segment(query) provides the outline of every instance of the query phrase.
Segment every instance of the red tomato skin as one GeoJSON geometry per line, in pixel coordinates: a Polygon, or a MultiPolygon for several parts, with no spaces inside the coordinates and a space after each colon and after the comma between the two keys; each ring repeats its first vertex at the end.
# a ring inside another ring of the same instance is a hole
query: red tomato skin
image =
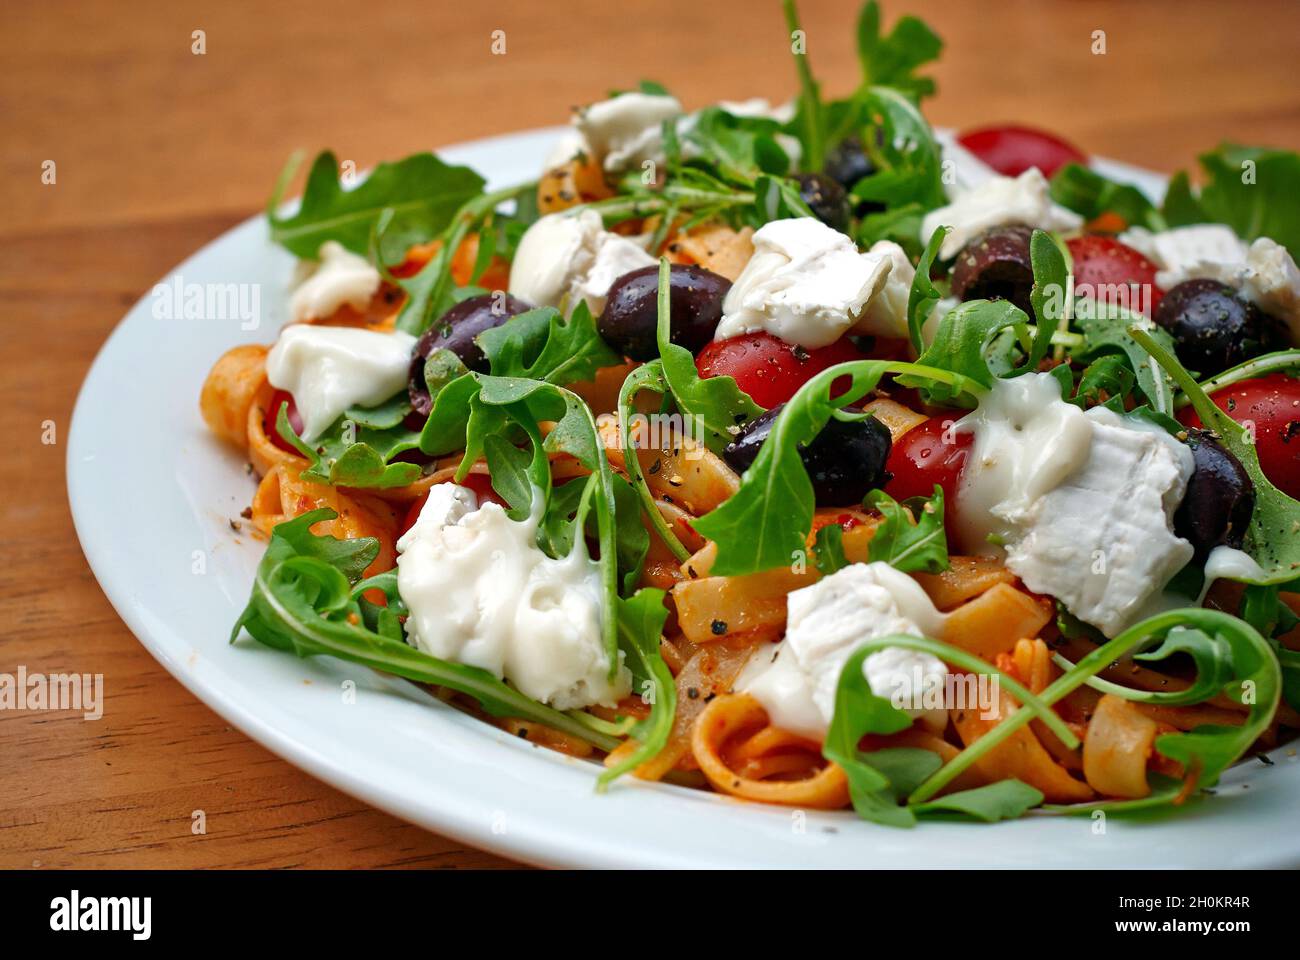
{"type": "MultiPolygon", "coordinates": [[[[1226,386],[1210,396],[1211,400],[1238,423],[1254,423],[1256,452],[1263,472],[1276,487],[1294,499],[1300,499],[1300,381],[1280,372],[1226,386]]],[[[1190,427],[1202,427],[1202,421],[1192,407],[1185,407],[1178,415],[1179,421],[1190,427]]]]}
{"type": "Polygon", "coordinates": [[[1156,284],[1157,265],[1133,248],[1110,236],[1099,234],[1089,234],[1066,241],[1072,258],[1076,292],[1086,283],[1100,302],[1109,302],[1131,309],[1140,305],[1142,314],[1151,315],[1165,293],[1156,284]],[[1130,290],[1126,294],[1103,289],[1110,286],[1127,286],[1130,290]]]}
{"type": "Polygon", "coordinates": [[[301,435],[303,428],[303,422],[292,396],[287,391],[276,390],[264,417],[263,428],[267,436],[276,447],[300,457],[300,452],[287,441],[282,438],[277,429],[278,413],[282,404],[288,402],[287,414],[290,425],[296,434],[301,435]]]}
{"type": "MultiPolygon", "coordinates": [[[[490,479],[487,474],[470,473],[460,485],[471,489],[477,497],[477,501],[480,506],[487,502],[492,502],[504,507],[508,506],[491,485],[490,479]]],[[[414,526],[428,498],[427,492],[414,501],[409,508],[397,535],[399,539],[414,526]]]]}
{"type": "MultiPolygon", "coordinates": [[[[701,377],[732,376],[740,388],[762,407],[769,409],[790,399],[804,383],[827,368],[845,362],[873,358],[882,350],[897,350],[899,341],[879,340],[873,349],[864,353],[846,337],[822,348],[802,348],[765,333],[752,333],[713,342],[703,348],[695,360],[701,377]]],[[[836,388],[841,391],[846,388],[837,381],[836,388]]]]}
{"type": "Polygon", "coordinates": [[[961,475],[973,438],[969,433],[949,433],[952,423],[961,416],[958,412],[943,416],[935,416],[906,432],[894,442],[886,467],[892,476],[884,491],[899,501],[916,496],[931,497],[936,483],[942,488],[944,495],[945,525],[951,528],[957,512],[957,498],[961,475]]]}
{"type": "Polygon", "coordinates": [[[1087,156],[1067,141],[1047,132],[1023,126],[1008,125],[987,127],[965,132],[958,136],[958,142],[1003,176],[1017,176],[1032,167],[1038,167],[1045,177],[1050,177],[1060,168],[1069,163],[1086,164],[1087,156]]]}

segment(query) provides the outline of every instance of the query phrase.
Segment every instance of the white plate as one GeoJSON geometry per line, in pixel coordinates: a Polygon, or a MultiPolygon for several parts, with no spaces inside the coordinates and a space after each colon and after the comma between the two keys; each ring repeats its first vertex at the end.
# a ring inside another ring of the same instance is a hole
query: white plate
{"type": "MultiPolygon", "coordinates": [[[[1259,866],[1300,864],[1300,763],[1284,749],[1273,752],[1273,768],[1252,760],[1231,771],[1215,795],[1176,815],[1109,821],[1102,833],[1091,819],[1030,818],[996,826],[939,822],[908,831],[861,823],[848,812],[803,814],[733,801],[721,796],[626,778],[604,795],[593,793],[596,768],[521,741],[441,704],[409,684],[328,659],[303,661],[248,641],[228,645],[229,628],[244,604],[262,544],[230,527],[255,488],[241,457],[208,435],[197,411],[198,391],[214,359],[235,343],[271,341],[285,317],[292,258],[269,242],[264,220],[256,216],[185,260],[164,282],[260,284],[262,327],[245,331],[237,319],[156,319],[149,293],[132,308],[99,353],[78,398],[69,440],[68,487],[76,528],[91,567],[118,613],[156,658],[193,693],[249,736],[324,781],[407,820],[482,848],[538,864],[597,867],[640,866],[934,867],[939,866],[1259,866]],[[355,703],[345,703],[345,682],[355,682],[355,703]]],[[[478,168],[497,187],[533,177],[557,134],[552,129],[480,141],[440,151],[443,158],[478,168]]],[[[1124,166],[1108,169],[1159,193],[1162,178],[1124,166]]]]}

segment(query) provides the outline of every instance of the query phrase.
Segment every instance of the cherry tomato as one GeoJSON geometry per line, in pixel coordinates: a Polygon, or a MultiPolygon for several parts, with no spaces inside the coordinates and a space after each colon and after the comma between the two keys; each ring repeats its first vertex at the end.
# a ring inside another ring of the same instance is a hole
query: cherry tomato
{"type": "Polygon", "coordinates": [[[1099,234],[1090,234],[1067,240],[1067,246],[1072,257],[1076,293],[1088,294],[1101,303],[1108,303],[1150,316],[1165,293],[1155,284],[1157,265],[1136,250],[1113,237],[1099,234]]]}
{"type": "MultiPolygon", "coordinates": [[[[1262,471],[1274,485],[1292,498],[1300,499],[1300,381],[1280,372],[1229,385],[1211,395],[1212,401],[1238,423],[1253,423],[1256,450],[1262,471]]],[[[1187,426],[1200,427],[1203,422],[1190,406],[1179,413],[1178,419],[1187,426]]]]}
{"type": "Polygon", "coordinates": [[[931,497],[936,483],[943,489],[946,525],[950,525],[955,515],[959,480],[973,439],[971,434],[950,432],[951,423],[961,416],[955,412],[949,416],[935,416],[908,431],[895,440],[885,467],[893,476],[883,489],[899,502],[914,496],[931,497]]]}
{"type": "MultiPolygon", "coordinates": [[[[836,364],[876,357],[884,349],[896,347],[897,341],[880,339],[870,352],[863,352],[846,337],[823,348],[805,348],[791,344],[765,333],[753,333],[708,343],[699,353],[696,363],[701,377],[732,376],[738,386],[758,404],[769,409],[790,399],[801,386],[817,374],[836,364]]],[[[848,387],[836,381],[835,387],[841,392],[848,387]]]]}
{"type": "Polygon", "coordinates": [[[282,390],[278,390],[273,394],[271,402],[265,413],[263,427],[266,434],[273,444],[283,450],[297,456],[301,456],[300,452],[289,443],[281,437],[276,427],[279,411],[283,403],[288,402],[287,414],[290,425],[296,434],[301,435],[303,428],[303,420],[297,409],[292,395],[282,390]]]}
{"type": "Polygon", "coordinates": [[[1006,176],[1017,176],[1032,167],[1038,167],[1045,177],[1050,177],[1061,167],[1069,163],[1087,163],[1087,157],[1070,143],[1043,131],[1021,126],[997,126],[968,131],[958,136],[958,142],[999,173],[1006,176]]]}
{"type": "MultiPolygon", "coordinates": [[[[474,492],[480,505],[486,502],[493,502],[504,507],[508,506],[492,487],[490,479],[486,474],[470,473],[461,484],[474,492]]],[[[399,529],[398,539],[414,526],[428,498],[426,493],[412,503],[399,529]]]]}

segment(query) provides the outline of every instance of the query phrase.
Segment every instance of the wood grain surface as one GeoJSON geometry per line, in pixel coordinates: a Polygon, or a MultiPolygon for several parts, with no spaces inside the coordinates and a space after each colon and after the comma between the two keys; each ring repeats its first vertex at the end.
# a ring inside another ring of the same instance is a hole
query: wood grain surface
{"type": "MultiPolygon", "coordinates": [[[[508,862],[400,822],[318,782],[240,735],[169,677],[117,619],[85,565],[67,510],[62,446],[77,388],[98,348],[126,309],[176,262],[258,209],[287,154],[328,145],[360,167],[441,144],[565,121],[568,108],[647,77],[664,81],[691,108],[719,98],[789,97],[795,80],[776,0],[539,3],[173,2],[45,2],[0,5],[0,175],[0,298],[4,328],[0,380],[8,436],[0,448],[0,550],[7,581],[0,603],[0,671],[82,671],[105,674],[105,716],[91,723],[72,713],[0,711],[0,867],[504,866],[508,862]],[[506,55],[490,53],[493,30],[505,30],[506,55]],[[207,813],[207,834],[191,834],[191,813],[207,813]],[[58,165],[55,185],[40,182],[46,160],[58,165]],[[204,30],[206,53],[191,53],[194,30],[204,30]]],[[[1050,128],[1094,152],[1170,171],[1222,138],[1300,149],[1300,4],[1293,2],[909,2],[886,4],[887,19],[909,11],[924,16],[949,42],[928,112],[934,121],[958,127],[1015,120],[1050,128]],[[1106,54],[1093,54],[1094,31],[1105,31],[1106,54]]],[[[857,3],[804,1],[802,9],[812,64],[829,93],[851,87],[858,69],[852,37],[857,3]]]]}

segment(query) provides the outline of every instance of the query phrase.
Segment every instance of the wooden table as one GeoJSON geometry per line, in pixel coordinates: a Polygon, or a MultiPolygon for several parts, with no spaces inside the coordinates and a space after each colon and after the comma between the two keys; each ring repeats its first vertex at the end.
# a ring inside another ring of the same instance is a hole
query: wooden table
{"type": "MultiPolygon", "coordinates": [[[[400,822],[317,782],[237,733],[166,674],[117,619],[85,565],[66,509],[62,445],[77,388],[96,351],[124,311],[172,265],[259,208],[283,160],[293,149],[329,146],[361,167],[435,145],[564,121],[567,108],[644,77],[660,78],[691,108],[717,98],[788,97],[794,86],[778,5],[747,0],[666,0],[630,11],[610,2],[361,4],[331,0],[269,4],[85,3],[48,1],[0,6],[3,205],[0,293],[4,302],[3,399],[9,435],[0,449],[5,583],[0,671],[95,671],[106,675],[106,711],[97,723],[66,713],[0,711],[0,866],[232,867],[237,866],[502,866],[507,862],[400,822]],[[206,810],[208,834],[191,835],[191,812],[206,810]],[[506,55],[491,54],[493,30],[505,30],[506,55]],[[47,159],[56,162],[56,183],[40,180],[47,159]],[[195,30],[204,30],[206,53],[192,53],[195,30]],[[41,442],[47,420],[55,427],[54,443],[41,442]]],[[[1290,2],[915,3],[907,3],[950,42],[928,110],[935,122],[959,126],[1014,120],[1052,129],[1099,153],[1172,171],[1221,138],[1300,149],[1300,88],[1293,78],[1300,47],[1300,5],[1290,2]],[[1097,30],[1105,31],[1106,54],[1092,53],[1097,30]]],[[[855,83],[854,2],[803,3],[811,62],[831,93],[855,83]]]]}

